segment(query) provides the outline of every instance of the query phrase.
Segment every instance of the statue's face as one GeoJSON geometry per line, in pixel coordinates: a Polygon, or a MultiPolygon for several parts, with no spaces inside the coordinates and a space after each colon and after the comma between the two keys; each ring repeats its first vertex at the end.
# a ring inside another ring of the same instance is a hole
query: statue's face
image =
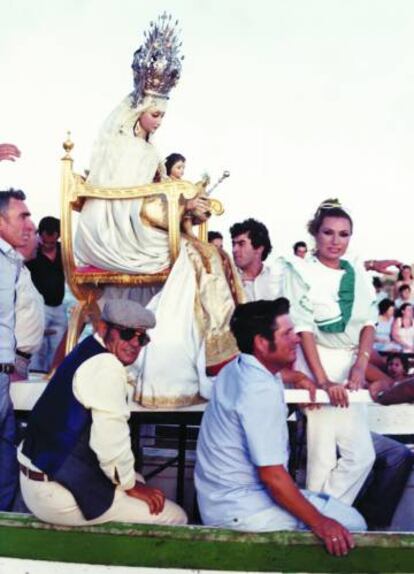
{"type": "Polygon", "coordinates": [[[150,109],[142,113],[138,121],[141,128],[145,134],[145,136],[149,135],[155,132],[160,126],[162,122],[165,113],[157,108],[150,108],[150,109]]]}
{"type": "Polygon", "coordinates": [[[170,176],[175,179],[182,179],[185,169],[185,162],[181,160],[179,160],[173,165],[171,169],[170,176]]]}

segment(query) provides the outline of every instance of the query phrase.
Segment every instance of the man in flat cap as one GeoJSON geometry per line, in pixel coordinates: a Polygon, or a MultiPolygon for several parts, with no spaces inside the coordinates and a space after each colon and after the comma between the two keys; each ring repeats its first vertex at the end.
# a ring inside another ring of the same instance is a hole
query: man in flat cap
{"type": "Polygon", "coordinates": [[[154,314],[136,302],[128,300],[110,300],[105,303],[96,334],[87,338],[77,345],[58,368],[32,412],[24,440],[19,449],[20,479],[23,498],[30,511],[41,520],[56,524],[73,526],[118,521],[140,523],[173,524],[185,524],[187,519],[183,509],[165,498],[161,490],[146,486],[134,470],[134,460],[127,421],[130,415],[127,398],[134,390],[127,380],[126,367],[136,360],[142,347],[150,341],[146,330],[155,327],[154,314]]]}

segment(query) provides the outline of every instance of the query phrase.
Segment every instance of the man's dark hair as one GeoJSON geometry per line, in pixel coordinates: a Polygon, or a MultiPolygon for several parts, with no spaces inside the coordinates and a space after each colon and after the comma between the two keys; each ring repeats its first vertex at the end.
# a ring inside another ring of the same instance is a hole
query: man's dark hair
{"type": "Polygon", "coordinates": [[[389,364],[395,359],[399,359],[401,362],[405,374],[408,374],[409,368],[409,362],[407,357],[402,353],[392,353],[387,356],[386,361],[387,367],[388,369],[389,364]]]}
{"type": "Polygon", "coordinates": [[[410,285],[406,284],[404,284],[400,286],[398,291],[399,291],[400,296],[404,291],[408,290],[411,291],[411,289],[410,285]]]}
{"type": "Polygon", "coordinates": [[[27,198],[22,190],[16,190],[12,188],[0,192],[0,214],[5,215],[9,207],[10,200],[13,199],[23,201],[27,198]]]}
{"type": "Polygon", "coordinates": [[[264,247],[261,258],[263,262],[272,250],[272,247],[267,227],[262,223],[252,218],[250,218],[240,223],[237,223],[230,227],[231,238],[233,239],[245,233],[250,239],[252,246],[256,249],[263,246],[264,247]]]}
{"type": "Polygon", "coordinates": [[[307,244],[303,241],[297,241],[293,246],[293,250],[295,254],[299,248],[303,248],[307,249],[307,244]]]}
{"type": "Polygon", "coordinates": [[[209,231],[208,234],[208,241],[209,243],[216,239],[223,239],[223,235],[219,232],[215,231],[209,231]]]}
{"type": "Polygon", "coordinates": [[[44,232],[48,235],[52,235],[52,234],[56,233],[60,236],[60,219],[50,216],[45,216],[47,217],[42,218],[39,224],[38,229],[38,233],[41,234],[44,232]]]}
{"type": "Polygon", "coordinates": [[[379,315],[384,315],[390,308],[395,306],[394,301],[388,298],[383,298],[378,304],[379,315]]]}
{"type": "Polygon", "coordinates": [[[283,297],[273,300],[260,300],[238,305],[233,314],[230,323],[230,327],[239,348],[242,353],[253,354],[254,342],[255,335],[260,335],[272,342],[273,342],[273,333],[275,330],[277,317],[288,313],[290,305],[288,300],[283,297]]]}
{"type": "Polygon", "coordinates": [[[374,288],[376,289],[380,289],[383,287],[383,283],[379,276],[374,276],[372,280],[374,288]]]}
{"type": "Polygon", "coordinates": [[[412,307],[411,303],[407,302],[404,302],[396,311],[395,316],[396,318],[400,318],[403,317],[404,312],[408,307],[412,307]]]}

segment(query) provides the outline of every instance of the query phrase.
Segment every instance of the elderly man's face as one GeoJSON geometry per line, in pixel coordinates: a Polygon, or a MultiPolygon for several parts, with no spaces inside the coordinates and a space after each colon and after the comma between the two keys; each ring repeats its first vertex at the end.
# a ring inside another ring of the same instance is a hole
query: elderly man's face
{"type": "Polygon", "coordinates": [[[31,226],[33,225],[30,219],[30,213],[24,201],[11,198],[9,202],[8,208],[5,213],[0,214],[0,237],[10,244],[13,248],[23,247],[26,245],[29,239],[31,226]]]}
{"type": "Polygon", "coordinates": [[[23,247],[16,248],[24,257],[25,261],[29,261],[35,258],[38,245],[38,239],[36,229],[36,227],[32,221],[30,220],[28,224],[28,232],[29,238],[27,244],[23,247]]]}
{"type": "Polygon", "coordinates": [[[107,350],[115,355],[123,365],[127,366],[132,364],[136,361],[141,349],[149,339],[146,335],[146,331],[142,329],[133,330],[119,326],[110,325],[102,322],[102,324],[98,330],[103,337],[107,350]],[[132,339],[126,340],[124,333],[128,333],[128,337],[133,333],[132,339]]]}

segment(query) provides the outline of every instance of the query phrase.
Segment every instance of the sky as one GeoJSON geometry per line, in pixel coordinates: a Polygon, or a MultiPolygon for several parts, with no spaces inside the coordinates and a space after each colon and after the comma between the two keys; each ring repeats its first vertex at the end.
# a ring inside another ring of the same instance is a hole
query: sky
{"type": "Polygon", "coordinates": [[[150,20],[166,10],[181,22],[184,59],[180,83],[170,94],[169,109],[153,142],[164,156],[177,151],[187,156],[186,178],[196,182],[206,170],[214,183],[225,169],[232,174],[213,194],[224,203],[225,215],[210,222],[210,228],[223,231],[229,248],[228,227],[250,216],[265,222],[270,231],[274,248],[272,256],[289,253],[295,240],[311,241],[304,228],[321,201],[329,197],[339,198],[355,220],[352,251],[364,258],[397,258],[405,262],[414,262],[411,234],[414,206],[414,2],[407,0],[89,0],[0,0],[0,142],[13,142],[23,151],[20,161],[0,163],[0,187],[19,187],[25,190],[35,223],[44,215],[59,215],[59,169],[67,130],[71,130],[76,171],[82,172],[88,165],[92,144],[105,117],[132,88],[131,62],[150,20]]]}

